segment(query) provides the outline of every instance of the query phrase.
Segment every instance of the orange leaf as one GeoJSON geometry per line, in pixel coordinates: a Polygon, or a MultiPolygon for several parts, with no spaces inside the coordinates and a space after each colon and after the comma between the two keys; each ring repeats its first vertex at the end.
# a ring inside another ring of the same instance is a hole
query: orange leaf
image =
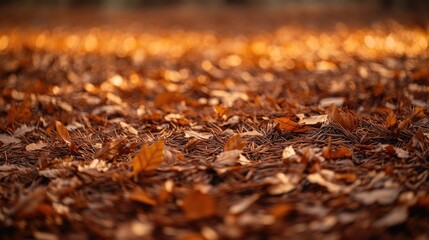
{"type": "Polygon", "coordinates": [[[66,128],[61,122],[57,121],[55,121],[55,126],[58,133],[61,139],[69,146],[73,145],[72,144],[70,136],[66,128]]]}
{"type": "Polygon", "coordinates": [[[195,220],[204,218],[209,217],[214,215],[216,211],[216,205],[214,197],[208,194],[197,191],[192,191],[183,199],[183,203],[182,207],[185,213],[186,218],[189,220],[195,220]]]}
{"type": "Polygon", "coordinates": [[[246,143],[242,138],[240,134],[236,134],[227,140],[224,147],[224,151],[235,150],[242,150],[246,145],[246,143]]]}
{"type": "Polygon", "coordinates": [[[156,206],[156,201],[149,196],[146,192],[141,189],[142,188],[137,187],[134,191],[128,194],[128,199],[145,204],[154,206],[155,204],[156,206]]]}
{"type": "Polygon", "coordinates": [[[324,148],[322,156],[328,159],[332,159],[347,158],[352,156],[352,152],[345,146],[339,146],[338,148],[334,149],[332,149],[330,145],[330,141],[329,140],[328,146],[324,148]]]}
{"type": "Polygon", "coordinates": [[[389,130],[390,129],[396,126],[397,122],[397,119],[395,113],[391,110],[390,109],[386,118],[386,126],[389,130]]]}
{"type": "Polygon", "coordinates": [[[142,171],[149,171],[154,170],[163,162],[164,158],[164,141],[160,140],[149,147],[145,144],[140,151],[133,159],[133,173],[136,174],[142,171]]]}
{"type": "Polygon", "coordinates": [[[215,105],[214,104],[213,109],[215,113],[215,116],[218,118],[222,118],[227,119],[229,116],[229,109],[227,107],[220,105],[215,105]]]}
{"type": "Polygon", "coordinates": [[[284,117],[280,118],[277,118],[273,120],[280,125],[277,127],[281,130],[289,132],[300,133],[306,132],[311,130],[311,128],[307,126],[302,126],[295,122],[294,122],[288,118],[284,117]]]}
{"type": "Polygon", "coordinates": [[[182,101],[186,101],[187,97],[184,95],[180,93],[172,92],[166,92],[164,93],[158,94],[154,101],[154,105],[159,108],[164,106],[167,105],[176,104],[181,102],[182,101]]]}

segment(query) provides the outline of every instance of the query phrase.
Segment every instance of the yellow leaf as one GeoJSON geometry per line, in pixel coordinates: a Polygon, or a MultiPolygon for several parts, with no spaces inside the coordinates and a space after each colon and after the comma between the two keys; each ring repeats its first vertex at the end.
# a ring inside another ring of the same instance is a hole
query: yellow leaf
{"type": "Polygon", "coordinates": [[[145,144],[140,151],[133,159],[133,170],[134,174],[136,174],[143,171],[149,171],[154,170],[163,162],[164,158],[164,142],[165,141],[161,140],[151,145],[150,147],[145,144]]]}
{"type": "Polygon", "coordinates": [[[215,200],[213,196],[199,191],[192,191],[183,199],[183,203],[182,207],[185,213],[186,218],[189,220],[195,220],[204,218],[209,217],[214,215],[216,211],[216,204],[215,200]]]}
{"type": "Polygon", "coordinates": [[[156,205],[156,201],[149,196],[146,192],[141,189],[142,188],[137,187],[134,191],[128,194],[128,199],[132,199],[131,200],[153,206],[156,205]]]}
{"type": "Polygon", "coordinates": [[[61,122],[57,121],[55,121],[55,126],[58,133],[61,139],[69,146],[72,144],[70,136],[66,128],[61,122]]]}
{"type": "Polygon", "coordinates": [[[224,151],[237,150],[241,150],[246,146],[246,142],[244,141],[240,135],[241,134],[236,134],[227,140],[224,147],[224,151]]]}

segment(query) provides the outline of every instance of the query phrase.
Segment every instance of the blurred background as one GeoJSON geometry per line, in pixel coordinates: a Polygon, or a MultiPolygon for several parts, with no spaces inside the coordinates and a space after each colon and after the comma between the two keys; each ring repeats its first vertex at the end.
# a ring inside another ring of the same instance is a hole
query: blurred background
{"type": "Polygon", "coordinates": [[[90,0],[92,1],[84,0],[0,0],[0,5],[41,6],[61,6],[72,7],[91,6],[113,8],[126,8],[164,6],[187,6],[208,6],[212,7],[219,6],[221,7],[234,5],[243,6],[253,6],[276,7],[289,4],[296,5],[349,5],[353,4],[364,5],[376,5],[384,9],[416,10],[429,9],[429,1],[425,0],[90,0]]]}

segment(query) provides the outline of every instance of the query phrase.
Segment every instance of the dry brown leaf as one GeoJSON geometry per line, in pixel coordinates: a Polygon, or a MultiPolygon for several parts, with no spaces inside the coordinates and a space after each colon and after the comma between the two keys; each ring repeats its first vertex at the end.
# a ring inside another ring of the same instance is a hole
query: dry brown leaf
{"type": "Polygon", "coordinates": [[[332,106],[331,109],[329,116],[330,121],[336,123],[340,125],[345,129],[351,132],[352,132],[356,129],[357,125],[356,120],[352,113],[349,112],[345,113],[341,113],[339,109],[335,106],[332,106]]]}
{"type": "Polygon", "coordinates": [[[125,139],[126,139],[125,135],[120,137],[116,138],[107,143],[104,143],[100,149],[95,153],[95,158],[110,160],[114,158],[118,155],[125,144],[125,139]]]}
{"type": "Polygon", "coordinates": [[[130,133],[134,135],[138,136],[138,132],[135,128],[130,125],[126,123],[121,121],[120,124],[121,128],[130,133]]]}
{"type": "Polygon", "coordinates": [[[185,131],[185,137],[188,138],[194,137],[194,138],[207,140],[208,139],[212,137],[214,135],[210,133],[205,133],[193,131],[194,130],[188,130],[190,131],[185,131]]]}
{"type": "Polygon", "coordinates": [[[143,171],[150,171],[155,170],[157,169],[159,165],[161,165],[164,159],[164,142],[165,141],[161,140],[151,145],[150,147],[145,144],[137,155],[134,156],[133,161],[133,173],[136,174],[143,171]]]}
{"type": "Polygon", "coordinates": [[[312,116],[305,118],[299,120],[298,124],[303,125],[316,125],[325,123],[327,121],[328,115],[315,115],[317,116],[312,116]]]}
{"type": "Polygon", "coordinates": [[[278,128],[283,131],[287,132],[302,133],[307,132],[311,130],[311,128],[307,126],[302,126],[286,117],[281,117],[283,118],[277,118],[273,120],[277,123],[278,123],[278,128]]]}
{"type": "Polygon", "coordinates": [[[274,177],[270,177],[265,179],[265,181],[273,185],[268,188],[268,192],[272,195],[277,195],[286,193],[291,191],[296,188],[296,180],[295,182],[292,176],[286,175],[283,173],[277,173],[274,177]]]}
{"type": "Polygon", "coordinates": [[[386,118],[386,126],[389,130],[390,129],[394,128],[397,124],[397,120],[396,115],[393,111],[389,109],[388,114],[386,118]]]}
{"type": "Polygon", "coordinates": [[[149,194],[144,191],[140,187],[136,187],[132,192],[127,194],[127,198],[131,200],[145,204],[154,206],[157,202],[149,196],[149,194]]]}
{"type": "Polygon", "coordinates": [[[249,197],[245,198],[239,202],[233,205],[229,208],[229,213],[234,214],[238,214],[243,212],[247,209],[255,202],[259,199],[260,195],[258,194],[254,194],[249,197]]]}
{"type": "Polygon", "coordinates": [[[33,143],[29,144],[25,147],[26,151],[30,151],[39,150],[47,146],[47,144],[46,143],[42,141],[38,141],[37,143],[33,143]]]}
{"type": "Polygon", "coordinates": [[[2,142],[4,144],[13,144],[20,143],[21,141],[21,140],[15,137],[4,134],[0,134],[0,142],[2,142]]]}
{"type": "Polygon", "coordinates": [[[353,154],[351,150],[348,147],[344,146],[340,146],[334,149],[332,148],[331,143],[331,139],[329,139],[328,144],[323,150],[322,156],[327,159],[333,159],[346,158],[350,158],[353,154]]]}
{"type": "Polygon", "coordinates": [[[15,130],[13,135],[16,137],[20,137],[25,135],[25,134],[34,130],[36,128],[34,127],[30,127],[25,124],[23,125],[17,129],[15,130]]]}
{"type": "Polygon", "coordinates": [[[73,145],[72,144],[71,139],[69,133],[66,128],[61,122],[57,121],[55,121],[55,126],[58,133],[61,139],[69,146],[73,145]]]}
{"type": "Polygon", "coordinates": [[[356,193],[353,195],[355,199],[365,205],[369,205],[377,203],[379,204],[386,205],[393,203],[398,197],[400,192],[401,191],[397,188],[387,188],[383,189],[377,189],[375,190],[356,193]]]}
{"type": "Polygon", "coordinates": [[[403,206],[399,206],[394,208],[388,213],[383,217],[374,222],[374,226],[377,227],[389,227],[397,225],[402,223],[406,221],[408,217],[408,209],[403,206]]]}
{"type": "Polygon", "coordinates": [[[224,147],[224,151],[237,150],[241,150],[246,146],[246,142],[244,141],[240,135],[241,134],[236,134],[227,140],[224,147]]]}
{"type": "Polygon", "coordinates": [[[216,211],[216,204],[215,200],[213,196],[200,191],[194,190],[183,199],[183,203],[182,207],[185,213],[185,217],[189,220],[196,220],[204,218],[213,216],[216,211]]]}
{"type": "Polygon", "coordinates": [[[321,99],[319,104],[320,104],[321,107],[325,107],[333,105],[340,106],[342,106],[344,103],[344,98],[342,97],[332,97],[330,98],[325,98],[321,99]]]}

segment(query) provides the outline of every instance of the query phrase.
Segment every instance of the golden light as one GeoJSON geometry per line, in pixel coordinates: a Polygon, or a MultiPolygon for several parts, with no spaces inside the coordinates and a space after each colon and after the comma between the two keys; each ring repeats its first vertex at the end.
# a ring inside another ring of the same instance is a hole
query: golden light
{"type": "Polygon", "coordinates": [[[123,78],[119,75],[116,74],[114,75],[110,78],[109,77],[109,82],[115,86],[117,87],[121,87],[124,83],[124,82],[123,78]]]}
{"type": "Polygon", "coordinates": [[[65,38],[65,44],[67,48],[72,49],[76,49],[78,47],[80,38],[79,37],[79,36],[72,34],[74,35],[70,35],[65,38]]]}
{"type": "Polygon", "coordinates": [[[88,34],[84,39],[84,47],[86,51],[90,52],[95,51],[98,45],[98,41],[97,37],[93,34],[88,34]]]}
{"type": "Polygon", "coordinates": [[[5,35],[4,35],[0,37],[0,51],[6,49],[8,47],[9,41],[9,37],[5,35]]]}

